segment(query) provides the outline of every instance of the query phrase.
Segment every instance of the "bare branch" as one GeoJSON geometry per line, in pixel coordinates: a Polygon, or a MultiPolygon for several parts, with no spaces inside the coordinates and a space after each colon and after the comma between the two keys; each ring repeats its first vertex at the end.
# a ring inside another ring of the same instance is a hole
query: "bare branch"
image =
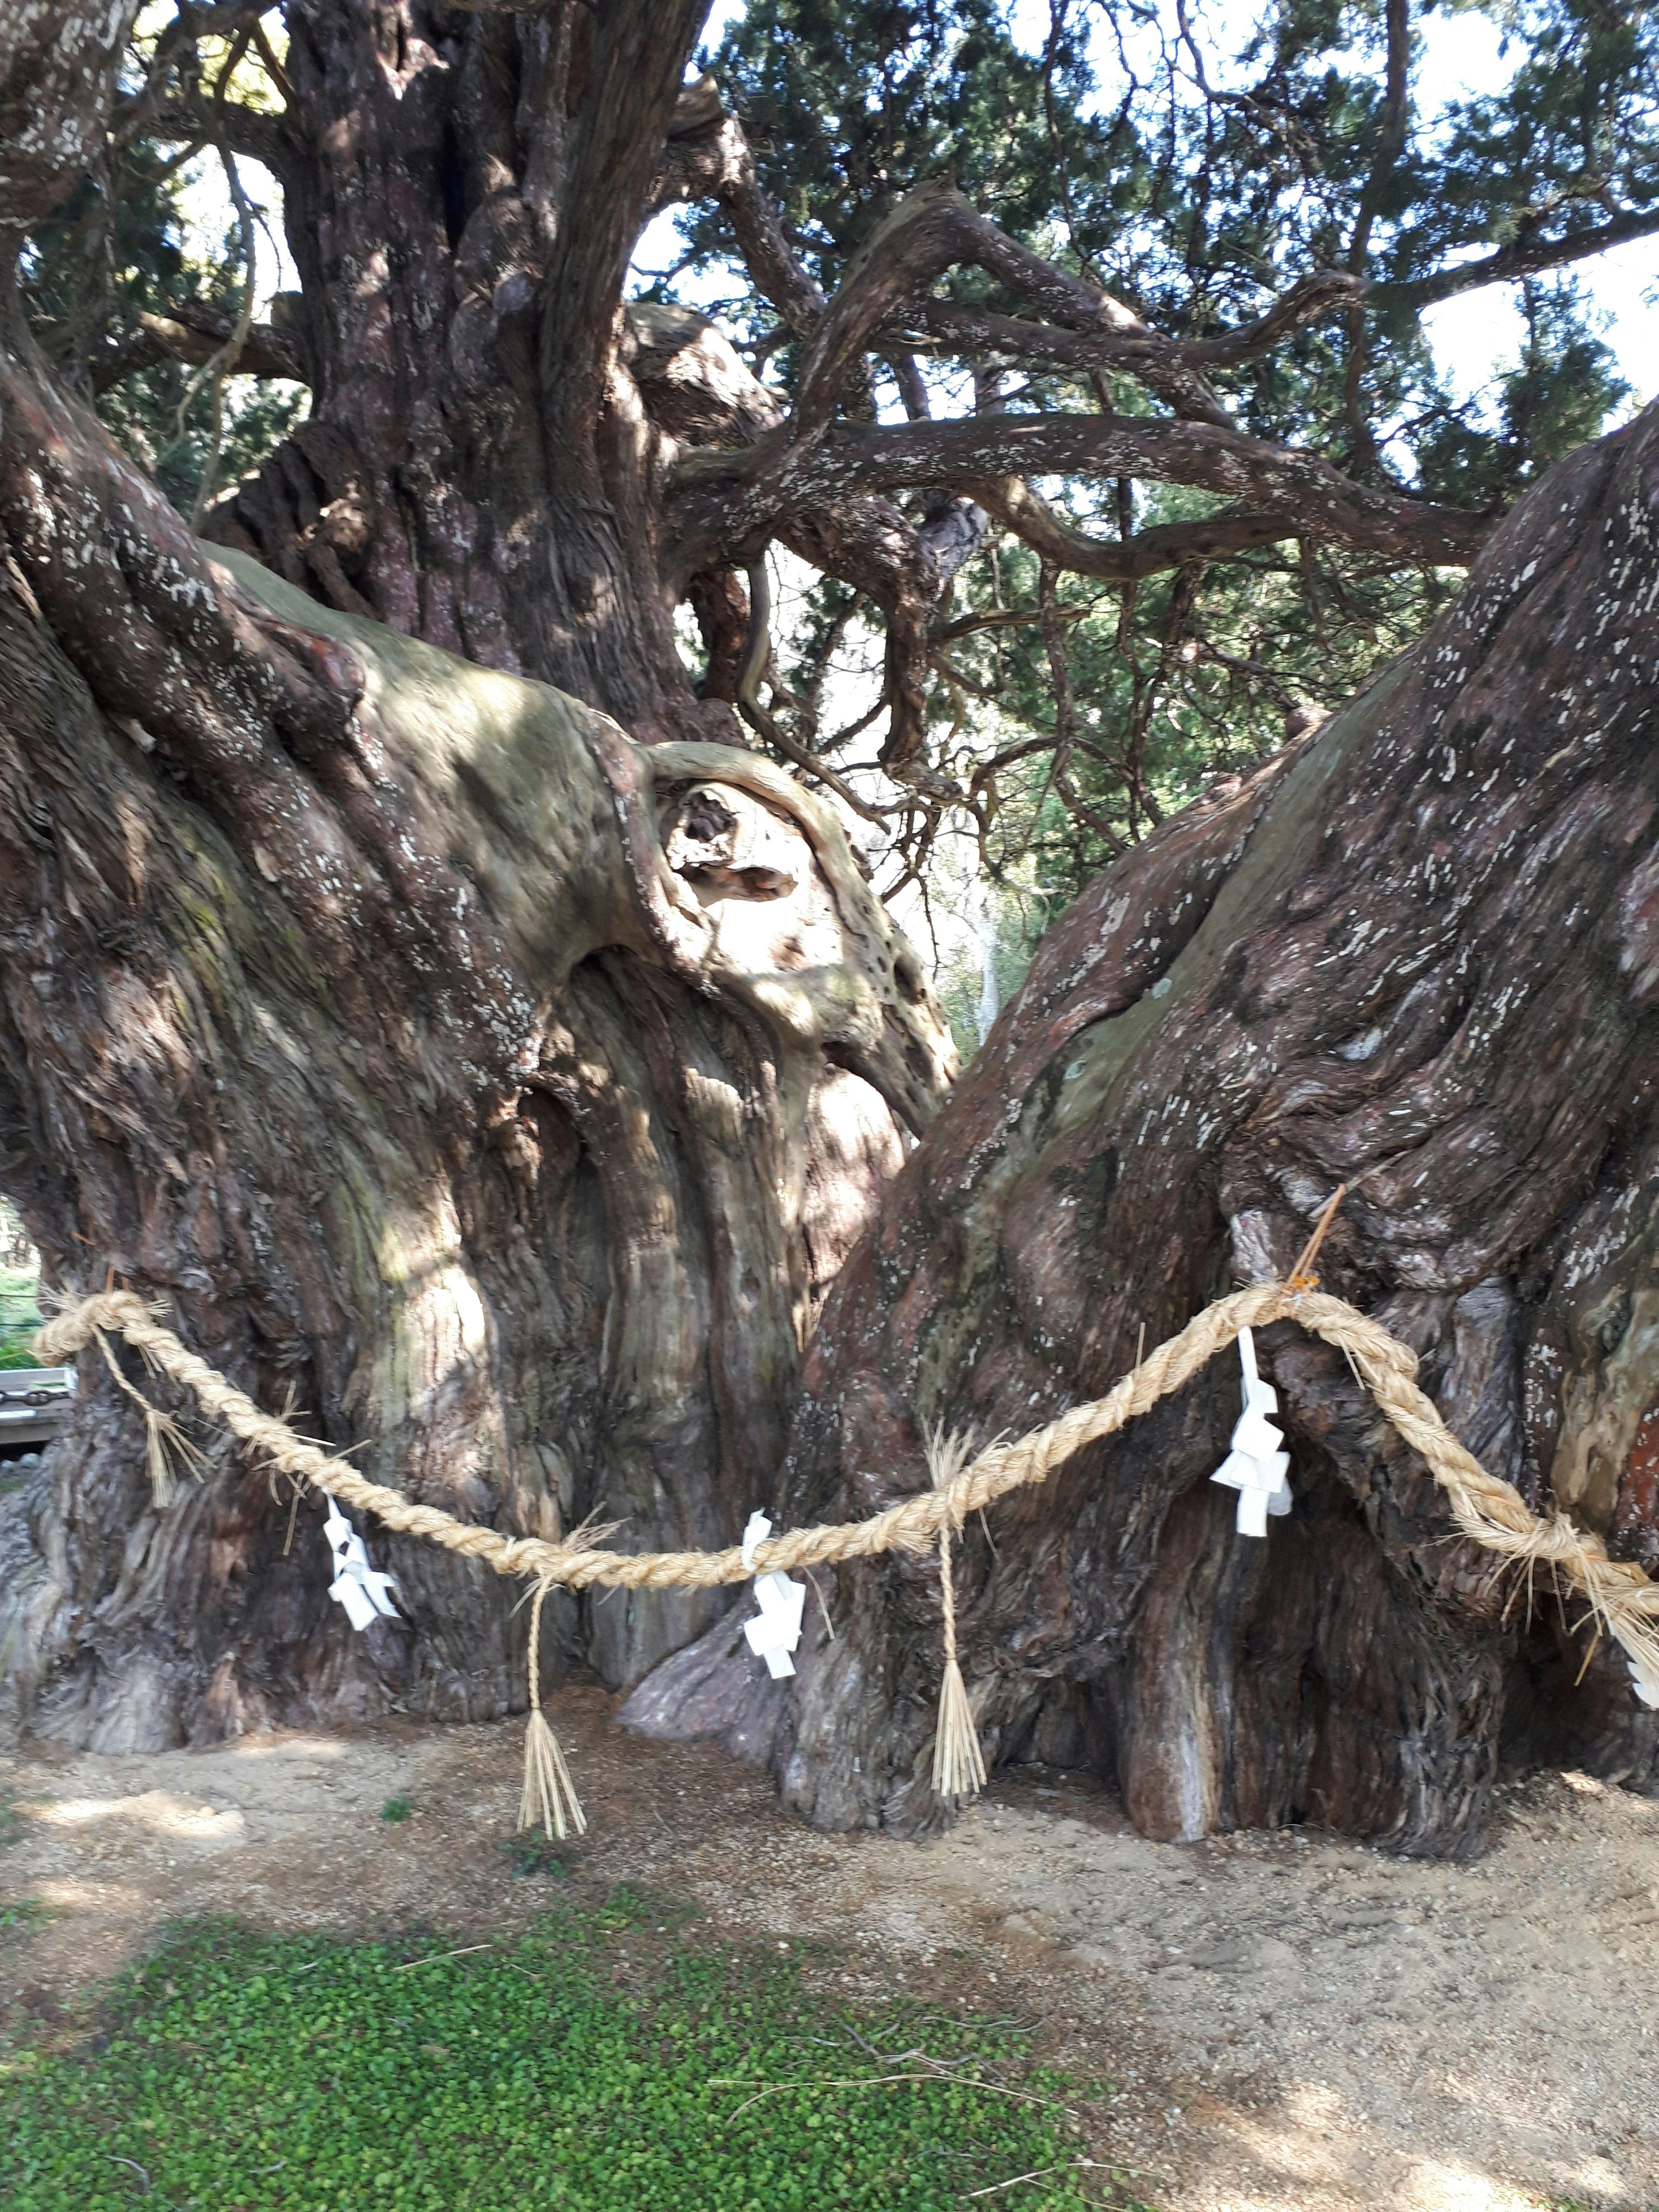
{"type": "MultiPolygon", "coordinates": [[[[945,623],[934,635],[941,644],[982,630],[1028,626],[1041,620],[1039,612],[1027,609],[991,609],[969,614],[945,623]]],[[[1060,609],[1057,618],[1063,622],[1083,620],[1092,609],[1086,607],[1060,609]]]]}
{"type": "Polygon", "coordinates": [[[865,818],[879,823],[884,812],[864,800],[832,767],[796,741],[759,701],[758,691],[770,660],[770,586],[764,556],[749,565],[748,580],[750,612],[749,631],[736,687],[738,710],[769,744],[836,794],[848,807],[865,818]]]}
{"type": "MultiPolygon", "coordinates": [[[[89,365],[93,392],[100,393],[136,371],[169,359],[199,368],[226,345],[233,331],[232,319],[222,312],[190,302],[161,314],[140,310],[137,329],[112,343],[89,365]]],[[[290,333],[269,324],[252,324],[238,356],[234,373],[267,378],[308,382],[303,361],[290,333]]]]}
{"type": "Polygon", "coordinates": [[[1284,514],[1231,509],[1181,524],[1158,526],[1137,535],[1114,539],[1098,538],[1076,528],[1020,478],[1010,478],[999,484],[980,486],[978,497],[995,518],[1054,566],[1107,582],[1123,584],[1194,562],[1228,557],[1297,535],[1298,526],[1284,514]]]}
{"type": "Polygon", "coordinates": [[[956,787],[946,779],[933,776],[925,760],[926,712],[924,682],[929,649],[927,625],[940,590],[939,568],[934,555],[901,512],[884,499],[838,496],[832,501],[801,502],[779,516],[775,535],[802,557],[867,595],[883,612],[885,627],[884,697],[890,708],[890,724],[881,756],[883,765],[893,778],[954,798],[956,787]]]}
{"type": "Polygon", "coordinates": [[[976,265],[1034,304],[1061,328],[1140,339],[1151,349],[1139,375],[1182,416],[1224,424],[1231,418],[1195,371],[1169,356],[1167,345],[1122,303],[1056,269],[976,214],[952,188],[939,183],[915,190],[875,228],[854,257],[838,293],[825,311],[806,349],[793,416],[797,438],[813,437],[831,421],[842,393],[882,330],[952,266],[976,265]]]}
{"type": "Polygon", "coordinates": [[[167,143],[222,143],[231,153],[256,160],[280,173],[289,143],[289,123],[284,114],[257,110],[236,100],[179,97],[159,104],[146,127],[145,135],[167,143]]]}
{"type": "Polygon", "coordinates": [[[200,40],[209,37],[233,40],[263,39],[258,28],[260,0],[234,0],[234,5],[185,7],[164,27],[151,53],[145,83],[137,94],[116,101],[112,121],[111,140],[118,152],[146,135],[172,135],[158,131],[157,120],[183,58],[194,56],[200,40]]]}
{"type": "Polygon", "coordinates": [[[776,309],[792,332],[804,337],[814,328],[826,305],[822,289],[799,264],[787,241],[778,213],[760,185],[748,141],[737,118],[723,113],[717,83],[707,75],[681,94],[647,211],[653,215],[678,202],[711,198],[720,205],[733,230],[740,254],[758,291],[776,309]]]}
{"type": "Polygon", "coordinates": [[[1533,276],[1590,258],[1619,245],[1659,234],[1659,210],[1631,210],[1603,224],[1553,239],[1540,237],[1529,230],[1485,258],[1442,269],[1429,276],[1412,283],[1376,287],[1378,304],[1403,304],[1419,309],[1468,291],[1533,276]]]}
{"type": "Polygon", "coordinates": [[[1344,271],[1322,271],[1301,280],[1263,315],[1233,331],[1203,340],[1172,340],[1152,332],[1138,335],[1115,331],[1082,331],[1000,313],[975,304],[926,300],[906,310],[891,334],[910,346],[920,343],[918,332],[938,343],[932,349],[1091,370],[1115,369],[1139,376],[1163,365],[1212,370],[1240,366],[1269,351],[1294,331],[1348,305],[1368,289],[1362,280],[1344,271]]]}
{"type": "Polygon", "coordinates": [[[703,567],[720,545],[752,535],[788,513],[824,506],[854,492],[949,485],[990,507],[1005,499],[1007,479],[1033,476],[1132,476],[1212,490],[1283,519],[1279,532],[1337,543],[1406,563],[1455,566],[1469,562],[1493,526],[1493,518],[1413,500],[1398,492],[1356,484],[1317,455],[1266,443],[1219,425],[1117,415],[1006,415],[893,428],[836,425],[802,448],[775,431],[744,455],[687,455],[678,477],[687,543],[698,550],[690,567],[703,567]]]}

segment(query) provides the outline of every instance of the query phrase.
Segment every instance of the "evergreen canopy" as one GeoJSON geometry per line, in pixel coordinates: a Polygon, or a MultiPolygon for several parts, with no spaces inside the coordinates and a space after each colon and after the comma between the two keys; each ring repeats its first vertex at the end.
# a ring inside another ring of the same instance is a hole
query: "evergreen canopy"
{"type": "MultiPolygon", "coordinates": [[[[754,0],[702,58],[711,73],[684,100],[653,205],[675,209],[679,252],[644,285],[643,306],[710,310],[773,398],[708,442],[750,442],[794,402],[826,300],[902,253],[902,207],[965,205],[1059,281],[981,251],[944,250],[857,335],[824,404],[845,424],[999,418],[1030,435],[1030,470],[1009,475],[940,427],[935,483],[921,452],[863,462],[859,487],[896,505],[911,543],[894,564],[795,541],[824,573],[786,623],[750,603],[778,518],[757,515],[745,562],[719,547],[687,590],[701,629],[700,679],[801,772],[855,793],[918,867],[940,824],[967,811],[993,874],[1066,892],[1218,771],[1246,764],[1304,726],[1421,629],[1494,519],[1542,469],[1593,436],[1628,396],[1574,270],[1609,246],[1659,232],[1659,27],[1636,0],[1491,0],[1510,81],[1483,97],[1446,99],[1424,64],[1426,10],[1406,0],[1206,10],[1194,0],[1050,0],[1046,10],[986,0],[754,0]],[[1303,477],[1188,465],[1167,441],[1049,434],[1105,418],[1121,426],[1206,422],[1324,464],[1373,498],[1334,522],[1303,477]],[[1471,400],[1449,386],[1423,333],[1425,307],[1483,286],[1520,300],[1525,343],[1490,392],[1471,400]],[[836,677],[885,641],[885,680],[875,710],[838,718],[836,677]],[[1076,283],[1109,301],[1093,331],[1076,283]]],[[[280,11],[227,6],[144,11],[110,161],[33,239],[31,308],[47,349],[182,507],[258,461],[295,419],[297,383],[271,382],[221,416],[223,376],[307,379],[303,349],[276,324],[245,329],[251,222],[191,258],[179,195],[185,160],[260,156],[282,175],[284,137],[307,127],[288,95],[280,11]]],[[[477,9],[417,9],[434,42],[462,38],[477,9]]]]}

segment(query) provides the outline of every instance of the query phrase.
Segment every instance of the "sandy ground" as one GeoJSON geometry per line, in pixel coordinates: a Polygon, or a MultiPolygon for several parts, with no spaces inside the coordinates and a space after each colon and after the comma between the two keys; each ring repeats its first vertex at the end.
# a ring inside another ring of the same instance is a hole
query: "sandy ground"
{"type": "MultiPolygon", "coordinates": [[[[1027,1768],[998,1784],[949,1837],[921,1844],[817,1835],[781,1813],[762,1778],[709,1748],[640,1743],[618,1730],[602,1692],[568,1686],[550,1705],[593,1823],[572,1877],[581,1888],[625,1880],[696,1898],[716,1935],[830,1942],[832,1979],[869,1997],[896,1988],[1041,2017],[1045,2052],[1112,2080],[1109,2153],[1168,2212],[1510,2211],[1559,2202],[1650,2211],[1659,2203],[1659,1807],[1575,1776],[1540,1777],[1509,1790],[1488,1856],[1470,1868],[1398,1863],[1316,1832],[1158,1846],[1133,1836],[1109,1794],[1087,1778],[1027,1768]]],[[[524,1923],[547,1902],[544,1881],[514,1879],[500,1850],[516,1814],[522,1727],[513,1725],[255,1738],[204,1753],[0,1760],[0,1779],[23,1815],[21,1838],[0,1852],[0,1903],[35,1897],[58,1916],[36,1933],[0,1932],[0,2002],[68,2025],[94,1984],[179,1913],[230,1912],[269,1926],[382,1929],[423,1921],[475,1942],[524,1923]],[[416,1808],[401,1826],[379,1817],[398,1791],[416,1808]]]]}

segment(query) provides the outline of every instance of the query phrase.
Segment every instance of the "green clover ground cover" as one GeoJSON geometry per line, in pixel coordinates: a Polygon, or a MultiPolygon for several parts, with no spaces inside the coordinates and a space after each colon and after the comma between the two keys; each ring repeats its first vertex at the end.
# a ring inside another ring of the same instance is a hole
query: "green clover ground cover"
{"type": "Polygon", "coordinates": [[[1006,2024],[939,2015],[912,2002],[856,2008],[811,1990],[796,1963],[659,1940],[661,1909],[624,1892],[600,1907],[551,1913],[527,1936],[453,1955],[436,1940],[420,1945],[259,1935],[226,1922],[188,1923],[111,1992],[96,2041],[65,2052],[20,2043],[0,2051],[0,2202],[11,2212],[112,2212],[140,2202],[167,2212],[939,2212],[1013,2176],[1036,2175],[989,2200],[1014,2212],[1061,2212],[1121,2203],[1073,2124],[1082,2090],[1022,2057],[1027,2039],[1006,2024]]]}

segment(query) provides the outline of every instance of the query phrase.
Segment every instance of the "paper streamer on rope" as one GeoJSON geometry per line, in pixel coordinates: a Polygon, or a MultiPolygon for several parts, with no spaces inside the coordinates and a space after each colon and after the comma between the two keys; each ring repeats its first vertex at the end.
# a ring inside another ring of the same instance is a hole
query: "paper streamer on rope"
{"type": "Polygon", "coordinates": [[[1237,1490],[1237,1528],[1239,1534],[1264,1539],[1267,1516],[1282,1516],[1291,1512],[1292,1501],[1287,1479],[1291,1455],[1282,1449],[1284,1437],[1269,1417],[1278,1412],[1277,1392],[1261,1378],[1257,1369],[1252,1330],[1247,1326],[1238,1330],[1237,1342],[1242,1361],[1243,1410],[1233,1432],[1230,1454],[1211,1480],[1237,1490]]]}
{"type": "Polygon", "coordinates": [[[387,1592],[397,1586],[394,1578],[371,1567],[362,1537],[356,1534],[332,1494],[326,1492],[329,1511],[323,1529],[333,1553],[337,1574],[330,1587],[330,1596],[343,1606],[355,1631],[364,1631],[376,1617],[399,1618],[387,1592]]]}
{"type": "MultiPolygon", "coordinates": [[[[775,1680],[795,1674],[792,1655],[799,1643],[806,1586],[775,1571],[757,1576],[753,1592],[761,1609],[759,1614],[744,1624],[745,1637],[753,1652],[766,1661],[770,1675],[775,1680]]],[[[744,1563],[752,1569],[756,1548],[770,1536],[773,1524],[763,1511],[755,1511],[745,1527],[741,1547],[744,1563]]]]}

